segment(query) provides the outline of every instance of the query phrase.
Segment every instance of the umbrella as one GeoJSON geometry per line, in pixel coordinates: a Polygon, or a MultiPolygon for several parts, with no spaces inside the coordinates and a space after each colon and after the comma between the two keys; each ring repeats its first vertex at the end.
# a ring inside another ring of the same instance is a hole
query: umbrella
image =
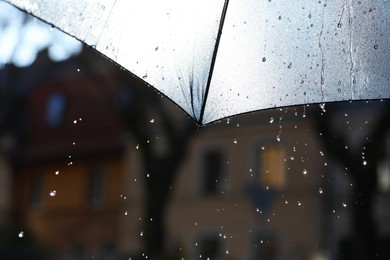
{"type": "Polygon", "coordinates": [[[390,1],[317,0],[313,1],[299,0],[295,1],[281,0],[129,0],[7,0],[12,4],[59,28],[90,46],[146,82],[171,99],[201,125],[234,115],[274,107],[347,100],[390,98],[390,1]]]}

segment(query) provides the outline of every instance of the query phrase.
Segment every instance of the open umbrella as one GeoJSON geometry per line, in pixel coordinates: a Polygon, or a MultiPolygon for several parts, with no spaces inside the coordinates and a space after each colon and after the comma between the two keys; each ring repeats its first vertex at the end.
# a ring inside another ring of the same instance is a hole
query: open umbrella
{"type": "Polygon", "coordinates": [[[175,102],[200,124],[204,124],[233,115],[272,107],[345,100],[390,98],[390,1],[384,0],[379,1],[323,0],[310,1],[243,0],[99,0],[7,0],[12,4],[50,23],[94,48],[118,64],[144,80],[175,102]]]}

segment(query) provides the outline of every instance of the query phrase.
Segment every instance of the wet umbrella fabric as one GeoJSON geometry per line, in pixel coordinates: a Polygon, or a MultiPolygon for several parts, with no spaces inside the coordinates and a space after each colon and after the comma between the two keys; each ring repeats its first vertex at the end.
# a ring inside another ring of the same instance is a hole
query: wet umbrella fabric
{"type": "Polygon", "coordinates": [[[219,0],[94,0],[33,0],[8,0],[14,5],[50,23],[94,48],[151,85],[174,101],[200,124],[206,124],[225,117],[247,112],[274,107],[345,100],[373,99],[390,98],[390,1],[349,1],[329,0],[325,1],[219,0]]]}

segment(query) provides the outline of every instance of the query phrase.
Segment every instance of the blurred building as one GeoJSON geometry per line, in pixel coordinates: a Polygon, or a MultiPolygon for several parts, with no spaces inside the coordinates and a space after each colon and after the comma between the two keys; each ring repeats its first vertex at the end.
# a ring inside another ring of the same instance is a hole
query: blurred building
{"type": "MultiPolygon", "coordinates": [[[[124,77],[118,68],[89,51],[83,51],[80,55],[59,63],[48,62],[44,52],[30,68],[14,68],[12,83],[20,89],[24,110],[18,114],[22,121],[15,126],[20,141],[8,155],[12,155],[12,169],[0,168],[3,180],[11,177],[2,173],[13,171],[11,179],[5,187],[12,185],[12,203],[8,200],[0,200],[4,209],[11,211],[12,220],[18,231],[17,239],[22,240],[29,236],[49,259],[120,259],[138,254],[143,252],[145,177],[148,173],[144,171],[138,142],[123,123],[115,109],[120,86],[135,84],[131,77],[124,77]]],[[[172,195],[166,211],[166,250],[179,259],[292,259],[329,259],[330,252],[337,251],[337,243],[329,242],[330,238],[339,240],[342,235],[335,231],[348,221],[335,223],[334,216],[343,216],[343,199],[332,203],[331,196],[335,183],[329,181],[329,161],[320,143],[318,133],[305,113],[306,107],[297,107],[250,114],[217,123],[200,129],[190,138],[190,148],[171,189],[172,195]],[[340,214],[334,214],[334,204],[339,205],[340,214]]],[[[9,198],[9,191],[1,188],[0,198],[9,198]]],[[[129,95],[122,102],[135,102],[129,95]]],[[[6,154],[0,149],[0,156],[6,154]]],[[[177,109],[173,113],[183,113],[177,109]]]]}

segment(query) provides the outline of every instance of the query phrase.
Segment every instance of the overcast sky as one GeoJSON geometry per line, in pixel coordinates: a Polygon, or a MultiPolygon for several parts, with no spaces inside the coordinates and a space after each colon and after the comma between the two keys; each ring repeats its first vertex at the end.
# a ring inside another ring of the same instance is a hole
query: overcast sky
{"type": "Polygon", "coordinates": [[[20,11],[12,6],[0,0],[0,68],[6,63],[11,62],[20,67],[27,66],[34,62],[37,52],[47,46],[49,49],[50,58],[56,61],[63,60],[67,58],[71,55],[78,52],[82,45],[75,39],[44,23],[32,17],[29,17],[28,22],[24,27],[23,25],[24,14],[20,11]]]}

